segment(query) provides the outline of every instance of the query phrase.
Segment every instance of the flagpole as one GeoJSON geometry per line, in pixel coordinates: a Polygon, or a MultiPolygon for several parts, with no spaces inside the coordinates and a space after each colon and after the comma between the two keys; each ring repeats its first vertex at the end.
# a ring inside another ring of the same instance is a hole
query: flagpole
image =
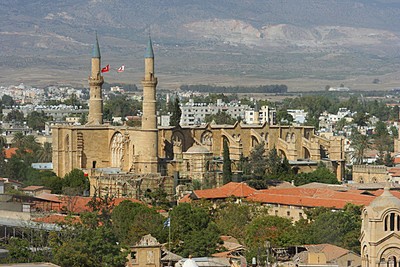
{"type": "MultiPolygon", "coordinates": [[[[168,249],[170,253],[172,253],[171,250],[171,217],[169,213],[170,213],[171,209],[170,209],[168,214],[169,218],[169,225],[168,229],[169,227],[168,240],[168,249]]],[[[171,259],[170,257],[169,264],[167,265],[171,266],[171,259]]]]}

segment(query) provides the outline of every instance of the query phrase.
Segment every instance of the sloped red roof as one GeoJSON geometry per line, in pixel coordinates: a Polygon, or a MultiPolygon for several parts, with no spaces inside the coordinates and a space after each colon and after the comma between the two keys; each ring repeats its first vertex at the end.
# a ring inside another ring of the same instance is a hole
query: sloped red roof
{"type": "Polygon", "coordinates": [[[195,197],[195,198],[216,199],[220,198],[237,197],[247,197],[257,191],[257,190],[251,187],[244,183],[241,183],[231,182],[226,184],[221,187],[217,188],[201,190],[194,190],[193,193],[195,197]]]}
{"type": "Polygon", "coordinates": [[[186,194],[184,197],[179,200],[179,203],[188,203],[192,202],[192,199],[190,197],[191,194],[186,194]]]}
{"type": "Polygon", "coordinates": [[[17,150],[18,150],[18,148],[12,147],[13,148],[8,148],[4,150],[6,160],[7,159],[9,159],[13,156],[11,155],[15,155],[17,150]]]}
{"type": "Polygon", "coordinates": [[[286,189],[273,189],[261,190],[246,198],[250,201],[265,203],[297,206],[306,207],[320,207],[335,208],[342,209],[348,202],[357,205],[367,205],[376,197],[368,195],[364,195],[362,190],[358,190],[338,191],[325,188],[288,188],[286,189]]]}
{"type": "MultiPolygon", "coordinates": [[[[5,158],[8,159],[9,159],[14,155],[17,153],[18,148],[14,147],[12,147],[10,148],[4,149],[5,158]]],[[[28,149],[27,149],[25,151],[30,153],[34,152],[32,150],[28,149]]]]}

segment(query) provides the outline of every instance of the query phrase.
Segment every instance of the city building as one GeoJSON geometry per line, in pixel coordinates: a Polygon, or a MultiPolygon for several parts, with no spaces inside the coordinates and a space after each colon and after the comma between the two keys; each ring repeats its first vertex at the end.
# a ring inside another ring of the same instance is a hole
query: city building
{"type": "MultiPolygon", "coordinates": [[[[212,125],[208,124],[188,126],[166,127],[157,127],[156,98],[156,88],[158,81],[155,75],[154,62],[154,55],[151,38],[148,42],[145,55],[144,77],[142,81],[143,91],[143,111],[141,127],[115,126],[103,122],[103,109],[102,86],[104,80],[101,74],[101,60],[99,43],[96,38],[91,61],[91,73],[89,79],[90,93],[88,123],[83,125],[56,124],[52,126],[53,148],[53,168],[55,173],[61,177],[76,168],[81,169],[88,174],[91,186],[91,195],[96,193],[100,195],[112,193],[121,196],[137,197],[145,191],[162,188],[172,195],[180,181],[191,182],[194,178],[203,184],[218,185],[220,180],[221,160],[224,142],[228,142],[233,171],[234,171],[241,156],[247,157],[256,145],[264,144],[267,153],[274,148],[291,162],[306,161],[316,168],[318,162],[322,159],[329,161],[339,180],[343,179],[344,167],[343,137],[326,138],[316,135],[314,127],[300,126],[286,126],[272,125],[266,122],[256,125],[248,125],[240,123],[233,125],[212,125]]],[[[228,106],[219,100],[213,112],[229,110],[238,116],[243,116],[243,106],[228,106]]],[[[193,102],[186,109],[206,110],[209,106],[196,106],[193,102]]]]}
{"type": "Polygon", "coordinates": [[[387,186],[379,197],[378,197],[362,210],[362,222],[360,242],[361,242],[361,251],[362,267],[399,266],[400,256],[400,201],[398,192],[391,192],[387,186]]]}
{"type": "Polygon", "coordinates": [[[182,126],[188,126],[199,125],[205,122],[206,116],[216,114],[219,112],[225,112],[233,118],[235,119],[244,118],[245,116],[245,111],[249,109],[249,105],[242,105],[238,103],[224,103],[221,99],[217,99],[217,103],[213,103],[209,104],[205,103],[194,103],[193,99],[189,99],[189,101],[183,105],[181,105],[181,110],[182,112],[180,124],[182,126]]]}

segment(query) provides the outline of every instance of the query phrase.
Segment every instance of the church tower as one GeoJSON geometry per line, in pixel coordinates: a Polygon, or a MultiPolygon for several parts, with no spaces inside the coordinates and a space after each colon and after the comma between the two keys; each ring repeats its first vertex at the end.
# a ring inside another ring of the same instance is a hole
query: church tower
{"type": "Polygon", "coordinates": [[[91,62],[91,75],[89,78],[90,93],[89,106],[88,125],[99,125],[103,124],[103,110],[102,87],[103,82],[104,84],[104,80],[101,74],[101,61],[100,50],[97,35],[96,33],[96,42],[93,47],[92,57],[91,62]]]}
{"type": "Polygon", "coordinates": [[[365,207],[362,212],[362,220],[361,235],[360,239],[361,243],[361,247],[362,267],[400,267],[400,199],[392,195],[387,186],[382,194],[365,207]]]}
{"type": "Polygon", "coordinates": [[[144,147],[142,157],[140,169],[140,173],[154,173],[158,172],[158,153],[157,149],[158,141],[158,135],[156,111],[156,93],[157,79],[154,74],[154,53],[151,38],[149,38],[145,54],[145,73],[143,81],[142,79],[143,93],[143,105],[142,128],[142,132],[144,132],[144,139],[142,143],[144,147]]]}

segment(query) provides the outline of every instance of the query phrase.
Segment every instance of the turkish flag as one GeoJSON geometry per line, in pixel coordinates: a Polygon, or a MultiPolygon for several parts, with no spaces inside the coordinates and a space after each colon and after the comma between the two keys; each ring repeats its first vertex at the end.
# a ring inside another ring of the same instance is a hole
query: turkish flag
{"type": "Polygon", "coordinates": [[[106,65],[106,67],[102,68],[101,71],[102,73],[109,72],[110,68],[110,65],[106,65]]]}
{"type": "Polygon", "coordinates": [[[117,69],[117,72],[121,72],[119,73],[124,72],[124,65],[123,65],[117,69]]]}

